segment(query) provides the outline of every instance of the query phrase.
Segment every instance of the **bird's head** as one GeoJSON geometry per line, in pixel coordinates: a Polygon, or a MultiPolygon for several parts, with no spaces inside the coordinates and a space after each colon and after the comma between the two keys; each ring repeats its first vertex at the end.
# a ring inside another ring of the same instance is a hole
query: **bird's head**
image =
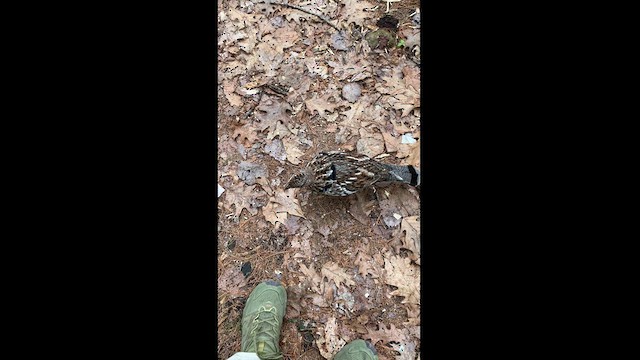
{"type": "Polygon", "coordinates": [[[305,172],[301,172],[291,177],[289,181],[287,183],[285,187],[285,191],[286,189],[295,188],[300,188],[306,185],[308,180],[308,176],[305,172]]]}

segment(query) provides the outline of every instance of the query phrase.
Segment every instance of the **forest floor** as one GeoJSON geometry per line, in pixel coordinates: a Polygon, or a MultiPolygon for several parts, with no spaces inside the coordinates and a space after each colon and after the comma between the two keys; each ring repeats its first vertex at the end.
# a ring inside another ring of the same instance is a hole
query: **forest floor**
{"type": "Polygon", "coordinates": [[[261,0],[218,0],[218,187],[225,190],[218,197],[218,357],[225,360],[240,349],[242,312],[246,299],[256,285],[266,279],[279,280],[287,290],[288,301],[280,341],[284,359],[332,359],[344,344],[359,338],[373,342],[381,359],[420,359],[420,189],[402,185],[371,189],[346,197],[327,197],[302,189],[283,190],[285,182],[320,151],[341,150],[367,155],[388,163],[420,165],[420,33],[419,2],[415,0],[382,1],[370,0],[293,0],[289,2],[322,16],[340,31],[318,17],[296,9],[266,4],[261,0]],[[379,22],[386,14],[398,20],[385,29],[388,19],[379,22]]]}

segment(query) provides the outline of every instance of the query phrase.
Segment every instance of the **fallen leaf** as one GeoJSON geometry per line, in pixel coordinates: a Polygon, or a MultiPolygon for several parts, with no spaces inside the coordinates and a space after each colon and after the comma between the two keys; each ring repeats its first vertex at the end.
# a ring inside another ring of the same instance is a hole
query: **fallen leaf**
{"type": "Polygon", "coordinates": [[[248,185],[254,185],[258,178],[266,178],[268,175],[267,169],[262,165],[244,161],[242,161],[238,166],[237,173],[238,177],[242,180],[248,185]]]}
{"type": "Polygon", "coordinates": [[[319,294],[322,292],[320,286],[322,281],[322,277],[314,270],[312,265],[310,268],[301,263],[300,266],[300,270],[304,275],[305,277],[299,276],[300,282],[308,282],[311,290],[319,294]]]}
{"type": "Polygon", "coordinates": [[[243,295],[243,291],[240,289],[247,285],[247,281],[245,276],[242,273],[239,266],[227,266],[225,270],[218,274],[218,291],[221,293],[226,293],[232,298],[238,297],[243,295]]]}
{"type": "Polygon", "coordinates": [[[358,268],[358,272],[361,276],[366,277],[368,273],[373,278],[379,278],[379,270],[372,257],[362,250],[357,253],[354,263],[358,268]]]}
{"type": "Polygon", "coordinates": [[[403,163],[407,165],[412,165],[415,167],[420,168],[420,143],[419,139],[416,143],[410,144],[399,144],[397,154],[396,152],[396,157],[401,158],[406,158],[403,163]]]}
{"type": "Polygon", "coordinates": [[[396,152],[398,151],[399,141],[400,140],[389,133],[390,132],[383,131],[382,134],[387,153],[391,153],[396,152]]]}
{"type": "Polygon", "coordinates": [[[267,143],[264,147],[264,151],[275,159],[281,161],[286,160],[287,155],[283,144],[281,139],[277,138],[272,140],[272,141],[267,143]]]}
{"type": "Polygon", "coordinates": [[[356,144],[356,148],[357,152],[361,154],[366,155],[372,158],[384,152],[384,139],[382,134],[378,132],[371,132],[361,127],[359,131],[360,137],[356,144]]]}
{"type": "Polygon", "coordinates": [[[238,218],[244,208],[252,215],[256,215],[262,202],[257,199],[267,194],[262,191],[253,191],[256,185],[246,186],[242,182],[228,189],[223,195],[225,198],[225,207],[229,209],[233,206],[235,209],[233,213],[238,218]]]}
{"type": "Polygon", "coordinates": [[[316,342],[320,354],[326,359],[331,359],[335,357],[336,353],[340,351],[345,344],[346,346],[346,341],[341,338],[337,330],[338,327],[335,316],[331,316],[323,326],[319,326],[316,333],[319,337],[316,342]]]}
{"type": "Polygon", "coordinates": [[[285,149],[286,157],[289,162],[295,165],[300,164],[301,160],[300,159],[304,154],[299,148],[300,142],[295,139],[288,137],[281,139],[285,149]]]}
{"type": "Polygon", "coordinates": [[[236,128],[233,133],[232,137],[237,143],[246,145],[247,146],[251,146],[255,141],[258,138],[257,133],[258,130],[248,123],[244,125],[236,128]]]}
{"type": "Polygon", "coordinates": [[[236,107],[243,106],[244,102],[240,96],[234,93],[237,85],[237,79],[229,80],[223,80],[223,91],[230,105],[236,107]]]}
{"type": "Polygon", "coordinates": [[[377,330],[373,330],[367,329],[368,333],[363,337],[366,340],[370,340],[371,344],[375,345],[379,342],[387,343],[391,341],[396,341],[403,338],[403,337],[395,327],[393,324],[389,324],[388,330],[384,323],[380,323],[377,330]]]}
{"type": "Polygon", "coordinates": [[[310,114],[313,115],[315,110],[321,117],[325,117],[325,112],[329,112],[329,113],[333,112],[335,108],[340,104],[336,103],[332,103],[327,100],[332,95],[326,95],[322,97],[318,97],[316,93],[310,100],[305,100],[305,104],[310,114]]]}
{"type": "Polygon", "coordinates": [[[347,286],[352,286],[356,284],[351,278],[337,263],[331,261],[327,261],[323,266],[321,270],[321,275],[329,280],[333,280],[336,285],[343,283],[347,286]]]}
{"type": "Polygon", "coordinates": [[[420,241],[420,216],[411,216],[411,217],[402,218],[401,231],[405,233],[405,236],[403,240],[403,247],[409,250],[413,253],[412,259],[420,266],[420,250],[421,246],[420,241]]]}
{"type": "Polygon", "coordinates": [[[385,257],[385,283],[399,288],[389,293],[392,296],[401,296],[405,298],[400,302],[405,303],[420,304],[420,270],[418,266],[411,264],[411,259],[398,257],[389,252],[385,257]]]}
{"type": "Polygon", "coordinates": [[[376,6],[375,4],[366,1],[360,0],[344,0],[344,7],[341,12],[342,17],[343,15],[344,23],[347,25],[354,23],[361,26],[365,26],[365,20],[373,17],[376,12],[369,11],[365,11],[365,9],[370,9],[376,6]]]}
{"type": "Polygon", "coordinates": [[[267,130],[271,132],[275,131],[278,122],[288,122],[289,116],[288,111],[292,110],[291,106],[285,102],[275,101],[270,99],[265,102],[256,108],[258,111],[256,115],[257,122],[254,124],[255,128],[261,131],[267,130]]]}
{"type": "Polygon", "coordinates": [[[287,218],[287,214],[294,215],[300,217],[305,217],[300,206],[299,201],[293,194],[295,189],[289,189],[287,190],[280,190],[275,192],[275,197],[270,197],[268,203],[263,209],[263,214],[266,220],[270,222],[275,226],[277,221],[285,225],[287,218]]]}

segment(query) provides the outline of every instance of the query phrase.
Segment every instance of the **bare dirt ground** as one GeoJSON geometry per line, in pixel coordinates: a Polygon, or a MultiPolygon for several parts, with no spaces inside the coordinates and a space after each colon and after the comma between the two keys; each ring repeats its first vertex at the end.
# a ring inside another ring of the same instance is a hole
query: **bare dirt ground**
{"type": "Polygon", "coordinates": [[[349,341],[360,338],[373,342],[381,359],[415,359],[420,357],[420,190],[403,185],[372,189],[344,198],[325,197],[302,189],[282,189],[287,180],[319,151],[344,150],[379,158],[383,162],[420,166],[420,67],[419,1],[403,0],[388,3],[374,0],[332,0],[290,1],[294,4],[324,17],[342,33],[317,17],[296,9],[262,3],[258,0],[218,0],[218,184],[224,191],[218,198],[218,357],[224,360],[240,350],[242,309],[250,292],[261,280],[278,279],[287,289],[288,301],[280,344],[285,359],[330,359],[349,341]],[[384,24],[377,21],[387,14],[399,20],[396,27],[376,32],[384,24]]]}

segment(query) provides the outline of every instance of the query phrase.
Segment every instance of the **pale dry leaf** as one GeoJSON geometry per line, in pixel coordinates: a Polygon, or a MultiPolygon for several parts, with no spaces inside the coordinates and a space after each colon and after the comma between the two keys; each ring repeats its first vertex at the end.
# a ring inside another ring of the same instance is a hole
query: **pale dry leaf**
{"type": "Polygon", "coordinates": [[[420,304],[420,270],[418,266],[411,264],[411,259],[407,258],[403,258],[396,256],[390,252],[385,255],[385,283],[399,288],[389,293],[392,296],[401,296],[405,298],[400,302],[402,303],[420,304]]]}
{"type": "Polygon", "coordinates": [[[323,326],[319,326],[316,334],[320,336],[319,337],[316,342],[320,354],[326,359],[333,359],[336,353],[340,351],[345,344],[346,346],[346,341],[340,337],[338,330],[338,325],[335,317],[331,316],[323,326]]]}
{"type": "Polygon", "coordinates": [[[393,333],[392,337],[394,338],[390,344],[391,348],[400,354],[395,358],[398,360],[415,360],[417,355],[415,351],[416,346],[414,341],[411,341],[413,337],[412,331],[414,327],[409,328],[405,327],[401,329],[397,329],[393,326],[393,333]]]}
{"type": "Polygon", "coordinates": [[[379,278],[379,271],[372,257],[364,251],[360,250],[357,254],[354,263],[358,268],[358,272],[362,277],[366,277],[368,273],[373,278],[379,278]]]}
{"type": "Polygon", "coordinates": [[[398,147],[400,143],[400,139],[390,134],[389,132],[383,131],[382,134],[383,137],[386,150],[387,153],[397,152],[398,151],[398,147]]]}
{"type": "Polygon", "coordinates": [[[407,87],[411,87],[418,92],[420,89],[420,69],[416,66],[412,66],[408,65],[403,67],[402,71],[404,76],[404,80],[407,87]]]}
{"type": "Polygon", "coordinates": [[[299,201],[293,194],[295,189],[290,189],[286,190],[275,190],[275,197],[270,197],[268,203],[263,209],[263,213],[266,219],[274,224],[278,222],[285,224],[287,219],[287,214],[294,215],[300,217],[305,217],[299,203],[299,201]]]}
{"type": "Polygon", "coordinates": [[[269,142],[264,146],[264,151],[278,161],[282,161],[286,160],[287,155],[284,146],[282,142],[278,137],[269,142]]]}
{"type": "Polygon", "coordinates": [[[311,99],[305,100],[305,104],[309,113],[313,115],[315,110],[321,117],[325,117],[325,112],[332,113],[339,104],[329,102],[328,100],[331,95],[329,94],[319,98],[316,93],[311,99]]]}
{"type": "Polygon", "coordinates": [[[304,264],[300,263],[300,270],[304,276],[298,276],[301,282],[308,282],[309,286],[310,286],[311,290],[319,294],[322,292],[320,286],[322,281],[322,277],[314,270],[312,266],[308,268],[304,264]]]}
{"type": "MultiPolygon", "coordinates": [[[[264,76],[271,79],[277,75],[277,71],[280,67],[284,57],[283,53],[277,51],[269,44],[265,42],[261,42],[256,47],[254,53],[251,57],[247,58],[247,62],[245,71],[252,68],[257,72],[261,71],[265,73],[264,76]]],[[[266,35],[266,39],[272,35],[266,35]]]]}
{"type": "Polygon", "coordinates": [[[242,180],[248,185],[254,185],[257,181],[258,178],[264,178],[268,176],[268,171],[264,165],[243,161],[238,164],[237,174],[238,178],[242,180]]]}
{"type": "Polygon", "coordinates": [[[246,209],[251,215],[255,215],[258,213],[258,209],[262,203],[258,198],[266,196],[266,194],[263,190],[254,191],[255,185],[245,187],[243,183],[239,183],[227,189],[227,191],[223,194],[226,208],[230,210],[232,206],[235,208],[233,213],[236,217],[240,215],[243,209],[246,209]]]}
{"type": "Polygon", "coordinates": [[[344,7],[341,11],[341,18],[344,19],[344,23],[347,25],[354,23],[364,27],[366,19],[370,19],[376,15],[376,12],[370,11],[365,11],[365,9],[370,9],[376,6],[376,4],[367,1],[359,0],[344,0],[344,7]]]}
{"type": "Polygon", "coordinates": [[[321,270],[321,275],[329,280],[333,280],[336,285],[339,285],[341,282],[347,286],[352,286],[356,284],[351,278],[337,263],[331,261],[327,261],[323,266],[321,270]]]}
{"type": "Polygon", "coordinates": [[[403,240],[403,247],[409,250],[413,253],[412,259],[420,266],[420,250],[421,246],[420,239],[420,216],[411,216],[402,219],[401,232],[405,232],[405,236],[403,240]]]}
{"type": "Polygon", "coordinates": [[[412,165],[417,168],[420,168],[420,141],[418,140],[417,142],[410,144],[399,144],[397,154],[396,152],[396,157],[401,158],[405,158],[403,162],[406,165],[412,165]]]}
{"type": "Polygon", "coordinates": [[[275,123],[275,129],[267,134],[267,139],[270,140],[276,137],[276,136],[282,138],[289,136],[293,134],[290,129],[286,125],[279,121],[275,123]]]}
{"type": "Polygon", "coordinates": [[[355,199],[351,198],[350,203],[349,214],[353,216],[356,220],[363,224],[363,225],[370,226],[370,220],[369,216],[372,211],[374,207],[376,202],[375,197],[369,196],[370,192],[366,191],[362,192],[363,191],[355,193],[355,199]]]}
{"type": "Polygon", "coordinates": [[[288,103],[279,101],[274,101],[273,99],[269,99],[255,109],[259,110],[256,115],[257,122],[254,123],[255,128],[261,131],[268,130],[268,134],[276,130],[278,121],[279,122],[287,123],[289,119],[289,113],[292,109],[288,103]]]}
{"type": "Polygon", "coordinates": [[[404,342],[396,343],[391,343],[391,348],[400,354],[394,359],[399,360],[412,360],[416,359],[415,343],[411,341],[404,342]]]}
{"type": "Polygon", "coordinates": [[[220,293],[224,293],[228,294],[231,298],[235,298],[243,295],[242,288],[247,285],[247,281],[244,275],[238,266],[228,266],[217,276],[218,282],[218,290],[220,293]]]}
{"type": "Polygon", "coordinates": [[[284,52],[284,50],[293,46],[300,38],[299,32],[295,29],[293,25],[289,25],[277,29],[273,34],[273,44],[276,51],[280,52],[284,52]]]}
{"type": "Polygon", "coordinates": [[[274,226],[278,223],[285,224],[288,216],[286,212],[279,212],[277,211],[279,204],[274,201],[271,201],[274,197],[271,197],[269,202],[262,209],[263,215],[267,221],[271,222],[274,226]]]}
{"type": "Polygon", "coordinates": [[[360,139],[357,141],[356,146],[357,152],[361,154],[366,155],[372,158],[384,152],[384,139],[382,134],[378,132],[373,132],[369,131],[364,128],[359,128],[360,139]]]}
{"type": "Polygon", "coordinates": [[[347,62],[343,64],[343,63],[332,61],[327,62],[328,65],[333,68],[332,74],[340,80],[344,81],[355,82],[363,80],[371,76],[371,72],[370,68],[369,63],[365,60],[356,59],[356,62],[351,62],[347,60],[347,62]]]}
{"type": "Polygon", "coordinates": [[[237,44],[240,49],[241,50],[248,54],[252,53],[257,43],[257,35],[255,32],[251,31],[247,31],[246,33],[246,37],[239,41],[238,42],[237,44]]]}
{"type": "Polygon", "coordinates": [[[234,93],[237,85],[237,79],[229,79],[223,81],[223,91],[230,105],[236,107],[242,106],[244,103],[239,95],[234,93]]]}
{"type": "Polygon", "coordinates": [[[284,146],[288,161],[295,165],[300,164],[301,160],[300,159],[304,154],[304,152],[300,150],[299,146],[302,144],[298,141],[290,137],[286,137],[281,139],[284,146]]]}
{"type": "Polygon", "coordinates": [[[417,335],[414,334],[419,340],[420,336],[419,326],[421,322],[420,316],[421,308],[420,310],[420,305],[414,304],[406,304],[407,313],[407,317],[408,321],[404,324],[409,325],[415,325],[416,328],[418,328],[417,333],[417,335]]]}
{"type": "Polygon", "coordinates": [[[376,330],[367,329],[368,333],[362,338],[369,341],[374,345],[381,341],[386,344],[391,341],[396,341],[402,338],[398,331],[393,324],[389,324],[389,329],[382,323],[378,323],[378,329],[376,330]]]}
{"type": "Polygon", "coordinates": [[[238,144],[242,144],[246,146],[251,146],[255,141],[258,138],[257,133],[258,129],[254,128],[251,124],[246,124],[236,128],[233,133],[232,137],[238,144]]]}

